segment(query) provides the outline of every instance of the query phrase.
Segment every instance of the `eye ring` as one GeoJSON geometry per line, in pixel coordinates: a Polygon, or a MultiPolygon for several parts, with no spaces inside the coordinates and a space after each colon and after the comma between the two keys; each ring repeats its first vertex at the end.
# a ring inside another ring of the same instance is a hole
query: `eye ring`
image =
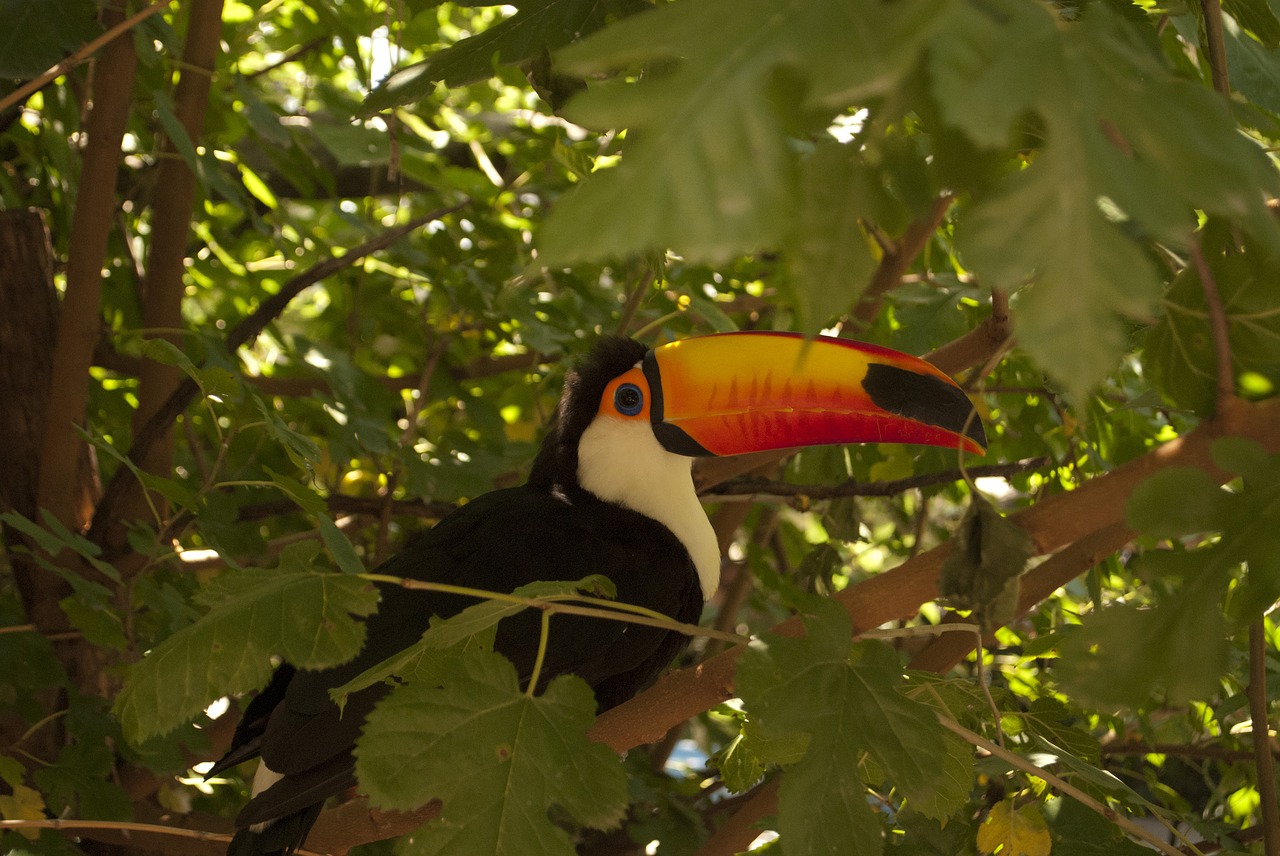
{"type": "Polygon", "coordinates": [[[640,387],[632,383],[624,383],[617,388],[614,395],[614,407],[620,413],[627,416],[634,416],[640,413],[644,404],[644,396],[640,387]]]}

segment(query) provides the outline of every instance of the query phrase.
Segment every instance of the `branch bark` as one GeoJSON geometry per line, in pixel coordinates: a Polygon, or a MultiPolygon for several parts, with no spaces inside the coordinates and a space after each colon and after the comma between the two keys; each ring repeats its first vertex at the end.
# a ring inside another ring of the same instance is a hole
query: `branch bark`
{"type": "MultiPolygon", "coordinates": [[[[37,503],[74,531],[82,526],[86,512],[79,510],[73,486],[78,482],[76,469],[84,448],[76,427],[83,425],[88,400],[93,346],[99,337],[101,324],[99,310],[102,275],[116,203],[115,192],[122,155],[121,145],[131,106],[136,57],[132,38],[118,38],[109,43],[95,66],[93,104],[86,123],[87,137],[68,245],[65,291],[61,307],[44,417],[45,435],[40,449],[37,503]]],[[[122,0],[105,11],[107,26],[124,20],[124,5],[122,0]]]]}
{"type": "MultiPolygon", "coordinates": [[[[142,310],[144,328],[176,332],[183,329],[182,302],[190,223],[197,196],[197,181],[191,165],[178,155],[175,142],[169,139],[163,147],[153,208],[152,232],[142,310]]],[[[195,0],[191,2],[179,80],[175,93],[175,112],[188,139],[193,147],[202,136],[215,64],[220,43],[223,0],[195,0]]],[[[135,432],[151,420],[181,383],[181,371],[175,366],[144,360],[139,374],[138,407],[132,420],[135,432]]],[[[174,441],[170,432],[163,433],[135,461],[144,472],[167,475],[171,468],[174,441]]],[[[145,516],[148,506],[142,485],[131,480],[120,505],[121,515],[116,522],[145,516]]],[[[117,550],[125,545],[124,527],[113,526],[107,536],[117,550]]],[[[165,337],[180,347],[180,334],[166,332],[165,337]]],[[[127,574],[132,568],[125,566],[120,569],[127,574]]],[[[154,498],[158,508],[163,498],[154,498]]]]}

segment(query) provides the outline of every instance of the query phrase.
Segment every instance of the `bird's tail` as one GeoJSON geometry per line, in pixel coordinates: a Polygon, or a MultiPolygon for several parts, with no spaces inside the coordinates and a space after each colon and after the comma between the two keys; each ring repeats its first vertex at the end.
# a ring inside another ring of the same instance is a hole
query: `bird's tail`
{"type": "Polygon", "coordinates": [[[303,845],[322,808],[323,803],[316,803],[264,824],[259,824],[239,830],[228,846],[227,856],[290,856],[303,845]]]}

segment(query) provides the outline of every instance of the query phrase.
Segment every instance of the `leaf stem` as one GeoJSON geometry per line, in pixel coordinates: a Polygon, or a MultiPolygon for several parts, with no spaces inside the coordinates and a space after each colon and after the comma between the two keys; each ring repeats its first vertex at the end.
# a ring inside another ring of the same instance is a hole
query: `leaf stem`
{"type": "Polygon", "coordinates": [[[747,637],[673,620],[661,613],[637,605],[618,602],[576,594],[565,594],[529,597],[480,589],[372,573],[359,575],[369,581],[398,585],[407,589],[431,591],[516,604],[538,609],[550,614],[568,614],[605,619],[675,631],[686,635],[718,639],[734,645],[743,645],[750,641],[747,637]]]}
{"type": "Polygon", "coordinates": [[[974,746],[983,750],[1020,770],[1043,780],[1055,788],[1118,826],[1128,834],[1146,843],[1167,856],[1187,856],[1179,850],[1154,836],[1150,832],[1056,775],[968,729],[946,716],[938,714],[938,720],[942,725],[974,746]]]}
{"type": "MultiPolygon", "coordinates": [[[[1220,418],[1226,418],[1234,393],[1234,379],[1232,371],[1230,342],[1228,321],[1220,293],[1198,238],[1193,235],[1190,247],[1190,255],[1204,293],[1216,354],[1216,387],[1215,414],[1220,418]]],[[[1205,7],[1217,6],[1217,0],[1205,0],[1205,7]]]]}
{"type": "Polygon", "coordinates": [[[526,697],[532,698],[535,694],[539,681],[549,643],[550,620],[552,613],[548,610],[543,610],[541,619],[539,646],[525,693],[526,697]]]}

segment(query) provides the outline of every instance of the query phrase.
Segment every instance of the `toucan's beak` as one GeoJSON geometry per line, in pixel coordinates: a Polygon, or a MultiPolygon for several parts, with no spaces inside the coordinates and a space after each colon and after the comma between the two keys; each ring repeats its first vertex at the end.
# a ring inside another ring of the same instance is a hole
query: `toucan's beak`
{"type": "Polygon", "coordinates": [[[743,332],[706,336],[673,342],[648,351],[641,366],[650,391],[649,416],[657,439],[669,451],[688,456],[727,455],[809,445],[870,442],[912,443],[957,448],[982,455],[986,444],[984,429],[967,395],[944,373],[924,360],[874,345],[826,337],[807,339],[799,334],[743,332]]]}

